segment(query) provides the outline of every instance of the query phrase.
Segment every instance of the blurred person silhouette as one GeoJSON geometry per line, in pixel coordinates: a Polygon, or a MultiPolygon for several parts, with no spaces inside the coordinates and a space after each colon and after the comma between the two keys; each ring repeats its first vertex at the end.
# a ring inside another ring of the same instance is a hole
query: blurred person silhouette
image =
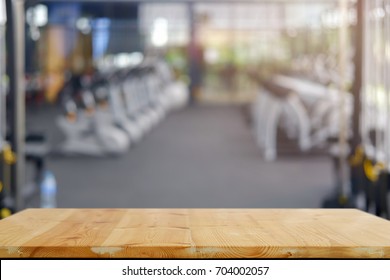
{"type": "Polygon", "coordinates": [[[195,43],[190,46],[190,57],[191,61],[190,66],[190,72],[191,84],[190,82],[191,97],[190,102],[193,103],[194,99],[198,99],[200,97],[203,84],[204,66],[205,68],[204,56],[204,52],[203,45],[202,47],[199,43],[195,43]]]}

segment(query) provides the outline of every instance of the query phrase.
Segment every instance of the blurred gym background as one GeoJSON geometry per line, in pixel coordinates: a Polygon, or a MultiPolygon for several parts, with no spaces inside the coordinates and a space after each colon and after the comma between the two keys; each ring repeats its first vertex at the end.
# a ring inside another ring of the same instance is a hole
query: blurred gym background
{"type": "Polygon", "coordinates": [[[241,0],[197,1],[193,0],[37,1],[0,0],[0,83],[1,217],[28,207],[112,207],[135,208],[141,207],[280,208],[354,207],[389,219],[390,95],[390,0],[241,0]]]}

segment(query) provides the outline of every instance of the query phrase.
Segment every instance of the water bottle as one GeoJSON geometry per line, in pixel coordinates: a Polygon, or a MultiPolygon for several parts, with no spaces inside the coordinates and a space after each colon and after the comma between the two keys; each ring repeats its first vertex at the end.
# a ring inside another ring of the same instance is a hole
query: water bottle
{"type": "Polygon", "coordinates": [[[52,172],[48,171],[47,170],[44,174],[43,179],[41,183],[40,189],[41,193],[41,208],[55,208],[56,206],[56,193],[57,189],[56,182],[55,178],[52,172]]]}

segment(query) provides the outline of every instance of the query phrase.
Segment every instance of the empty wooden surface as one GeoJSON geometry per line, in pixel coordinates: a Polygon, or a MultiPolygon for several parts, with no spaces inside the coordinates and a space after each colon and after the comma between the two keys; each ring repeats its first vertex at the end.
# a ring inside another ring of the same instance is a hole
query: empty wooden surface
{"type": "Polygon", "coordinates": [[[122,258],[390,258],[390,222],[358,210],[346,209],[29,209],[0,221],[0,257],[23,257],[122,258]]]}

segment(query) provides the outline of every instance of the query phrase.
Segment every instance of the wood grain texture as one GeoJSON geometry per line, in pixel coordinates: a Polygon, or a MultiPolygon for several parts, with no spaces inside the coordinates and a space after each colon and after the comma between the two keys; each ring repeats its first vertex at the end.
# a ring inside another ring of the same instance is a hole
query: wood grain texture
{"type": "Polygon", "coordinates": [[[54,257],[69,258],[390,258],[390,222],[358,210],[348,209],[29,209],[0,221],[0,258],[54,257]]]}

